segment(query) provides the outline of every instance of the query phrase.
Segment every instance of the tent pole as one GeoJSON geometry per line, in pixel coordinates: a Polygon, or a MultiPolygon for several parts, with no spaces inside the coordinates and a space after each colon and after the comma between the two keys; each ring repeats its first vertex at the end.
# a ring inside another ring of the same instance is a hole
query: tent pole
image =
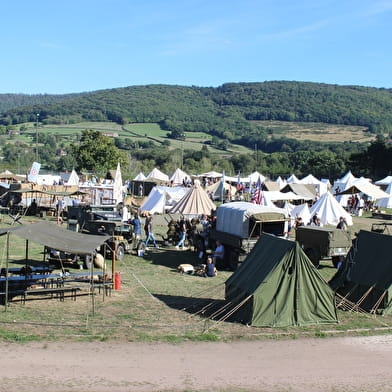
{"type": "Polygon", "coordinates": [[[10,233],[8,232],[7,231],[7,235],[6,246],[7,247],[6,254],[6,272],[5,291],[5,311],[7,311],[8,301],[8,293],[9,283],[8,278],[9,260],[9,237],[10,233]]]}
{"type": "Polygon", "coordinates": [[[94,290],[94,278],[93,274],[94,262],[94,257],[93,253],[91,253],[91,257],[90,274],[90,289],[92,300],[92,313],[93,317],[95,313],[95,309],[94,290]]]}

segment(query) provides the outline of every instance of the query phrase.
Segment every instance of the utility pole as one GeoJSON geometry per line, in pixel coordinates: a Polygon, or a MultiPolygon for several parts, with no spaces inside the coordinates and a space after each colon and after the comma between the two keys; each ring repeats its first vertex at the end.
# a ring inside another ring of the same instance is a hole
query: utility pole
{"type": "Polygon", "coordinates": [[[39,113],[37,113],[36,116],[36,161],[37,163],[39,158],[38,151],[38,133],[39,117],[39,113]]]}

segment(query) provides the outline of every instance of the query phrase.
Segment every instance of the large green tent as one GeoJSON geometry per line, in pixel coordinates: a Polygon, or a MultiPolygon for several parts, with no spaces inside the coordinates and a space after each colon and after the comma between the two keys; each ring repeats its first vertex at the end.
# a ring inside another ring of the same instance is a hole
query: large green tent
{"type": "Polygon", "coordinates": [[[330,285],[341,297],[340,304],[342,308],[347,308],[357,310],[361,309],[373,313],[392,314],[392,236],[375,232],[360,230],[349,252],[343,265],[331,280],[330,285]]]}
{"type": "Polygon", "coordinates": [[[334,299],[334,293],[305,254],[297,242],[284,239],[263,233],[255,246],[244,262],[226,282],[226,300],[237,306],[229,320],[242,322],[254,326],[285,326],[330,323],[337,323],[337,316],[334,299]]]}

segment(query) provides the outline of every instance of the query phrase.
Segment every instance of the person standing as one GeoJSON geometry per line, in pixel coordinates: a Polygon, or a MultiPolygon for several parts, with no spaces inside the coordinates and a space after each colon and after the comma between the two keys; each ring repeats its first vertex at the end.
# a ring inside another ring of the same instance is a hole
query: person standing
{"type": "Polygon", "coordinates": [[[176,250],[177,249],[181,248],[184,249],[186,236],[187,229],[185,220],[183,217],[180,221],[179,226],[180,237],[179,241],[176,246],[176,250]]]}
{"type": "Polygon", "coordinates": [[[151,240],[155,248],[158,248],[155,237],[153,231],[153,217],[151,216],[146,218],[145,227],[144,227],[146,235],[146,239],[145,244],[147,248],[148,245],[150,240],[151,240]]]}
{"type": "Polygon", "coordinates": [[[63,210],[64,206],[63,201],[62,199],[58,198],[55,206],[56,206],[57,223],[60,224],[64,223],[63,222],[62,213],[63,215],[63,210]]]}
{"type": "Polygon", "coordinates": [[[345,218],[341,216],[339,219],[339,221],[336,227],[338,229],[347,230],[348,228],[348,226],[345,218]]]}
{"type": "Polygon", "coordinates": [[[132,218],[129,222],[133,227],[133,240],[134,238],[136,245],[139,240],[140,241],[142,228],[141,221],[137,213],[135,213],[133,219],[132,218]]]}

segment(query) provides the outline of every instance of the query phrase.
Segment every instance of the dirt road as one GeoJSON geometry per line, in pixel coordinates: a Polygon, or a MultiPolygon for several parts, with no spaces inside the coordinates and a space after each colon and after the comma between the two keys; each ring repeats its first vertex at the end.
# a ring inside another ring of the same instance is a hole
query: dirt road
{"type": "Polygon", "coordinates": [[[159,343],[65,343],[3,344],[0,349],[1,376],[0,391],[36,392],[41,391],[71,392],[180,391],[230,391],[307,392],[351,391],[382,392],[392,391],[392,336],[372,337],[347,337],[328,339],[310,339],[224,343],[187,343],[175,345],[159,343]]]}

